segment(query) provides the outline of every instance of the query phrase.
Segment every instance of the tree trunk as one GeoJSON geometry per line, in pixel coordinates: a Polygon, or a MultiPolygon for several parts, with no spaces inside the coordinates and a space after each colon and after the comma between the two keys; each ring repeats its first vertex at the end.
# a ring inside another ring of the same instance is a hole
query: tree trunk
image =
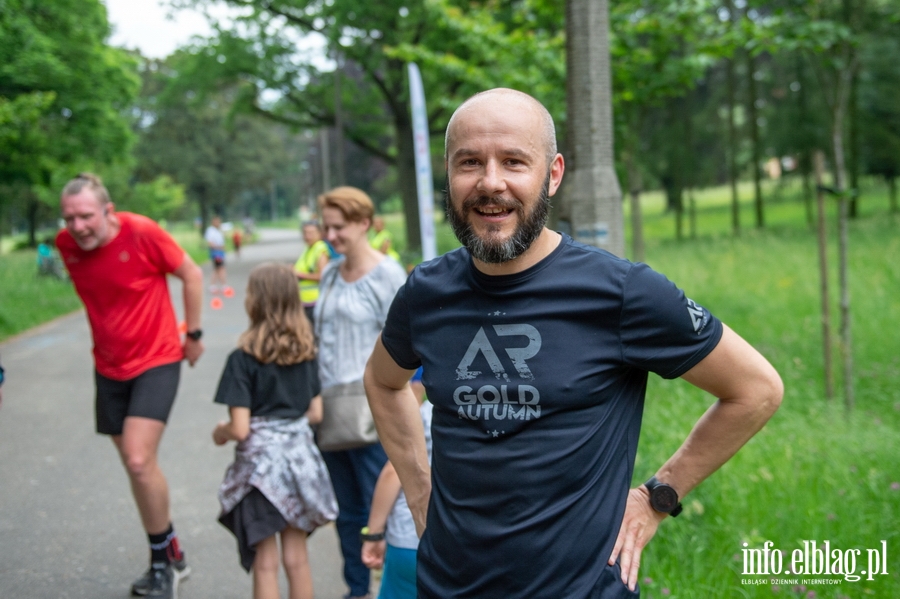
{"type": "Polygon", "coordinates": [[[587,2],[580,0],[566,0],[567,115],[567,135],[572,153],[568,159],[565,193],[566,199],[570,203],[573,234],[578,241],[605,249],[619,256],[624,255],[624,230],[622,210],[622,194],[614,167],[611,74],[610,70],[608,1],[587,2]]]}
{"type": "Polygon", "coordinates": [[[748,97],[747,101],[748,117],[751,144],[752,164],[751,163],[754,186],[754,201],[756,221],[756,226],[760,228],[764,227],[764,210],[761,186],[761,179],[760,164],[761,158],[757,108],[757,94],[755,74],[755,60],[748,50],[747,55],[747,73],[748,97]]]}
{"type": "Polygon", "coordinates": [[[820,278],[821,318],[823,341],[823,365],[825,380],[825,396],[828,401],[834,398],[833,382],[830,305],[828,275],[827,250],[827,235],[825,215],[825,205],[823,184],[824,174],[824,157],[821,151],[817,151],[814,156],[817,191],[817,235],[820,278]]]}
{"type": "Polygon", "coordinates": [[[840,351],[842,359],[843,382],[845,406],[849,412],[855,404],[853,384],[852,345],[848,272],[848,205],[845,178],[845,162],[843,146],[843,123],[845,103],[840,101],[841,94],[839,89],[833,109],[832,136],[834,157],[835,185],[838,194],[839,210],[838,218],[839,240],[839,284],[841,327],[841,336],[840,351]]]}
{"type": "Polygon", "coordinates": [[[319,129],[320,145],[320,161],[322,181],[322,186],[321,193],[324,193],[332,189],[330,162],[331,163],[329,135],[329,131],[327,127],[323,127],[319,129]]]}
{"type": "Polygon", "coordinates": [[[395,114],[395,129],[397,133],[397,160],[396,165],[398,177],[398,183],[403,201],[407,240],[407,251],[416,253],[421,251],[422,244],[419,215],[417,182],[415,164],[415,153],[413,131],[411,116],[408,112],[400,114],[395,114]]]}
{"type": "Polygon", "coordinates": [[[858,77],[854,74],[850,82],[850,87],[847,116],[849,137],[848,141],[849,183],[851,194],[849,198],[849,217],[854,219],[858,216],[860,163],[859,158],[859,119],[857,105],[858,77]]]}
{"type": "Polygon", "coordinates": [[[38,220],[40,209],[40,201],[34,192],[30,190],[27,193],[27,209],[26,209],[28,224],[28,231],[29,247],[37,247],[37,232],[38,220]]]}
{"type": "Polygon", "coordinates": [[[681,156],[680,170],[683,174],[683,179],[688,198],[688,208],[689,234],[692,239],[697,236],[695,203],[692,191],[694,180],[693,130],[692,113],[692,92],[688,92],[681,102],[681,119],[684,124],[684,150],[681,156]]]}
{"type": "Polygon", "coordinates": [[[812,126],[809,121],[809,111],[804,59],[802,55],[798,53],[796,59],[796,80],[801,83],[797,96],[797,107],[800,118],[800,129],[802,144],[798,159],[798,165],[802,176],[803,198],[807,223],[812,229],[815,222],[813,203],[813,193],[811,181],[813,166],[813,148],[809,147],[812,126]]]}
{"type": "Polygon", "coordinates": [[[731,192],[731,211],[733,232],[736,236],[740,234],[740,204],[738,188],[738,168],[737,164],[738,142],[738,137],[735,119],[736,93],[735,64],[734,59],[728,59],[727,64],[727,91],[728,113],[728,142],[729,146],[728,157],[728,169],[731,192]]]}
{"type": "Polygon", "coordinates": [[[346,169],[345,146],[343,119],[342,84],[343,76],[343,60],[339,55],[338,60],[338,66],[335,72],[335,147],[335,173],[336,185],[342,186],[347,184],[346,169]]]}
{"type": "Polygon", "coordinates": [[[898,203],[896,177],[891,176],[887,178],[889,193],[890,209],[890,213],[895,214],[899,212],[898,203]]]}
{"type": "Polygon", "coordinates": [[[632,260],[636,262],[645,262],[645,245],[644,241],[640,198],[642,183],[640,174],[635,157],[635,150],[633,140],[637,137],[631,134],[628,149],[625,156],[629,190],[632,233],[632,260]]]}
{"type": "Polygon", "coordinates": [[[203,236],[206,228],[210,221],[209,208],[209,204],[206,192],[206,186],[202,184],[194,185],[193,194],[198,202],[199,214],[201,220],[199,233],[201,237],[203,236]]]}
{"type": "Polygon", "coordinates": [[[812,227],[814,223],[813,208],[813,192],[810,180],[811,177],[810,156],[808,152],[803,152],[800,156],[798,162],[801,173],[802,179],[803,198],[805,209],[807,224],[812,227]]]}

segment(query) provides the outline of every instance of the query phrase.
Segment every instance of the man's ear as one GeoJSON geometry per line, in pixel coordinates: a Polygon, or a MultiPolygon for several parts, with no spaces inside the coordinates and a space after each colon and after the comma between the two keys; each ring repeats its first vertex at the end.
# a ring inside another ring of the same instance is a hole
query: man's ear
{"type": "Polygon", "coordinates": [[[110,214],[114,214],[115,209],[114,211],[115,206],[114,206],[113,202],[108,202],[104,205],[103,212],[104,216],[109,216],[110,214]]]}
{"type": "Polygon", "coordinates": [[[563,156],[558,152],[551,162],[549,170],[549,184],[548,195],[551,196],[555,195],[561,184],[565,167],[563,156]]]}

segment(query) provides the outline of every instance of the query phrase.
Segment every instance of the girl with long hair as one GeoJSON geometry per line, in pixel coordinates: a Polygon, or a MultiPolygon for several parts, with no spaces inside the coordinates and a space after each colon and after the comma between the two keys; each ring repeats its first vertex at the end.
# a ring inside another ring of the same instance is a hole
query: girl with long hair
{"type": "Polygon", "coordinates": [[[235,461],[229,466],[218,495],[222,507],[220,522],[236,536],[242,567],[253,574],[253,599],[278,598],[279,553],[275,535],[280,535],[282,559],[288,579],[290,599],[313,599],[313,589],[305,539],[314,529],[337,518],[337,504],[328,473],[309,426],[321,419],[322,409],[314,337],[298,295],[295,275],[289,265],[266,263],[255,267],[250,274],[245,305],[251,323],[228,358],[214,401],[229,406],[230,420],[218,423],[212,434],[217,445],[236,440],[235,461]]]}

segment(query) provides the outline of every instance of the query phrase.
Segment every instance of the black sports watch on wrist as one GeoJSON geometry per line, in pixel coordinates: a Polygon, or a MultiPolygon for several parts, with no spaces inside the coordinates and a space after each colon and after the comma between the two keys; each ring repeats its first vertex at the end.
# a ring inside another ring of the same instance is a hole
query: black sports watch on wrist
{"type": "Polygon", "coordinates": [[[363,542],[376,542],[381,541],[385,539],[385,532],[377,533],[370,533],[368,526],[361,528],[360,535],[360,540],[363,542]]]}
{"type": "Polygon", "coordinates": [[[192,340],[197,341],[201,339],[203,333],[202,329],[198,329],[186,332],[186,336],[192,340]]]}
{"type": "Polygon", "coordinates": [[[680,514],[683,508],[676,491],[668,484],[658,481],[654,475],[643,485],[648,489],[650,496],[650,503],[654,510],[659,512],[668,514],[674,517],[680,514]]]}

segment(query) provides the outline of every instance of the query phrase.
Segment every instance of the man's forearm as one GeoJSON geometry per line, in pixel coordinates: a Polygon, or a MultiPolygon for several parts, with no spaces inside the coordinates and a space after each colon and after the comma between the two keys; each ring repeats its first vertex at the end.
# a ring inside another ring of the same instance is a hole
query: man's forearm
{"type": "Polygon", "coordinates": [[[201,320],[203,296],[203,276],[201,268],[196,265],[192,265],[185,274],[183,281],[183,296],[185,321],[188,332],[194,330],[201,328],[201,320]]]}
{"type": "Polygon", "coordinates": [[[673,486],[681,498],[686,495],[727,461],[762,428],[778,408],[779,400],[772,397],[757,401],[718,401],[711,406],[694,427],[688,437],[676,452],[659,470],[656,475],[658,479],[673,486]]]}
{"type": "Polygon", "coordinates": [[[729,459],[764,426],[780,405],[783,394],[783,385],[775,369],[750,345],[725,326],[721,342],[709,356],[683,376],[685,380],[709,392],[719,399],[707,411],[696,424],[688,437],[679,449],[658,471],[656,478],[674,487],[680,497],[684,496],[729,459]]]}
{"type": "Polygon", "coordinates": [[[381,442],[400,479],[420,535],[424,528],[431,488],[431,479],[425,444],[424,431],[417,401],[408,385],[399,390],[390,389],[376,382],[367,368],[365,379],[366,391],[381,442]]]}

